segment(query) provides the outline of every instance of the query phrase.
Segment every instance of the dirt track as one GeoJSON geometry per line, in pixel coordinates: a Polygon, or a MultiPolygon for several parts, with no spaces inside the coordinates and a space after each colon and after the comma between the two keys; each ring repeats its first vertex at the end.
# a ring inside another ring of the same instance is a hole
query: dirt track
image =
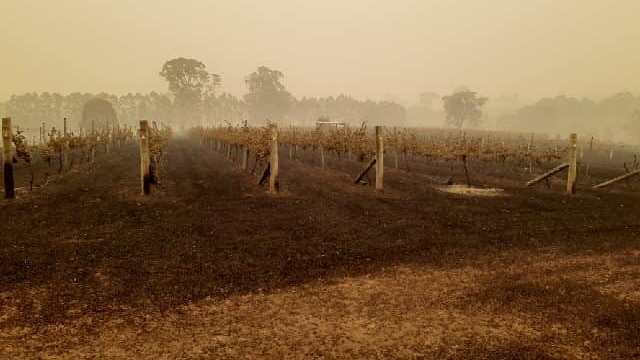
{"type": "Polygon", "coordinates": [[[506,197],[481,198],[440,193],[418,175],[389,169],[386,194],[374,195],[372,188],[350,184],[350,173],[327,171],[281,157],[283,194],[274,198],[255,185],[256,178],[235,168],[221,156],[182,139],[170,143],[160,190],[147,199],[138,195],[136,152],[122,149],[35,192],[13,202],[0,201],[0,358],[238,358],[448,358],[515,359],[567,358],[640,359],[640,196],[627,193],[583,191],[573,199],[560,194],[560,189],[513,189],[505,179],[506,197]]]}

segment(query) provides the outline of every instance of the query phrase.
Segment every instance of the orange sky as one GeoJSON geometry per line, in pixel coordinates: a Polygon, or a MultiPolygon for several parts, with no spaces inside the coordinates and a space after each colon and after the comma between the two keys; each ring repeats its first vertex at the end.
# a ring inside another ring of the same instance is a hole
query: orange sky
{"type": "Polygon", "coordinates": [[[74,91],[115,93],[165,91],[167,86],[158,74],[164,61],[179,56],[198,58],[223,78],[223,90],[239,95],[245,92],[243,78],[261,64],[275,68],[285,73],[285,83],[293,94],[312,96],[349,93],[359,98],[381,99],[392,96],[413,103],[421,91],[449,92],[462,84],[489,97],[518,92],[525,101],[546,95],[602,96],[622,90],[640,91],[640,0],[396,0],[392,1],[360,0],[270,0],[175,0],[0,0],[0,80],[0,102],[15,93],[48,91],[66,93],[74,91]]]}

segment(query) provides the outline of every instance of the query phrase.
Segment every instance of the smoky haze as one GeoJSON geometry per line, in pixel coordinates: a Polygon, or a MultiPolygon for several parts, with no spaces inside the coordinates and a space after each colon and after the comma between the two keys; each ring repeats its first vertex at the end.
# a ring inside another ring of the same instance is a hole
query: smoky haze
{"type": "Polygon", "coordinates": [[[557,94],[598,97],[624,90],[638,92],[640,88],[640,20],[640,2],[633,0],[549,0],[527,1],[491,0],[430,1],[426,0],[362,1],[327,0],[321,1],[276,0],[272,1],[169,1],[3,0],[0,43],[3,49],[0,76],[3,80],[0,97],[3,101],[12,94],[35,91],[68,92],[106,92],[115,93],[165,91],[167,85],[157,74],[164,61],[179,56],[192,57],[203,61],[209,70],[222,76],[222,89],[237,95],[245,92],[244,78],[259,65],[266,65],[283,71],[288,88],[294,96],[323,96],[347,93],[359,98],[396,98],[411,103],[424,91],[447,93],[461,84],[490,97],[517,92],[525,100],[557,94]]]}
{"type": "MultiPolygon", "coordinates": [[[[432,92],[438,100],[460,86],[464,86],[488,98],[487,110],[493,114],[534,103],[543,97],[565,96],[598,100],[623,91],[640,94],[640,20],[640,0],[536,0],[522,1],[500,0],[459,0],[455,1],[399,0],[394,1],[344,0],[307,1],[289,0],[260,1],[236,0],[230,1],[88,0],[3,0],[1,6],[0,43],[2,47],[0,101],[6,101],[11,95],[29,92],[53,92],[65,94],[75,92],[123,94],[132,93],[167,92],[167,83],[158,74],[164,62],[177,57],[193,58],[203,62],[208,70],[221,76],[220,90],[240,97],[247,92],[245,78],[262,65],[282,71],[287,89],[295,98],[335,96],[344,93],[358,99],[390,100],[407,107],[410,119],[415,113],[410,107],[419,103],[421,93],[432,92]]],[[[501,122],[497,119],[490,119],[492,127],[501,122]]]]}

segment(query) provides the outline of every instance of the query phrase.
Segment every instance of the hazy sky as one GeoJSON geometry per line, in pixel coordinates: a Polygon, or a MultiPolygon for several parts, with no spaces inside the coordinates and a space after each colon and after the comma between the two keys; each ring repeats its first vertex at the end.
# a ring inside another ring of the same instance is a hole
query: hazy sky
{"type": "Polygon", "coordinates": [[[239,95],[245,92],[244,78],[261,64],[283,71],[288,89],[296,96],[319,96],[348,93],[360,98],[382,99],[392,94],[413,103],[421,91],[449,92],[462,84],[489,97],[516,92],[527,100],[546,95],[602,96],[625,89],[640,93],[640,0],[395,0],[391,1],[309,0],[175,0],[0,0],[0,101],[6,100],[11,94],[29,92],[108,92],[113,93],[166,91],[166,84],[158,75],[164,61],[176,57],[191,57],[204,61],[209,71],[222,75],[223,90],[239,95]]]}

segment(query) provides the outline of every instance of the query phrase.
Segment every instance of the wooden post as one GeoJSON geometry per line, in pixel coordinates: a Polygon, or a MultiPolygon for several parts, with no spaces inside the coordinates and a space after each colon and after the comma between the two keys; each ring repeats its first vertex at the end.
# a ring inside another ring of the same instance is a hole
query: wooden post
{"type": "Polygon", "coordinates": [[[140,172],[142,194],[146,195],[150,194],[151,190],[150,163],[149,136],[149,129],[147,120],[141,120],[140,123],[139,135],[140,157],[140,164],[141,174],[140,172]]]}
{"type": "Polygon", "coordinates": [[[357,184],[360,183],[363,178],[367,175],[370,170],[376,163],[376,158],[374,157],[369,163],[365,169],[361,172],[358,175],[353,182],[357,184]]]}
{"type": "Polygon", "coordinates": [[[270,165],[270,171],[269,186],[271,194],[277,194],[279,191],[279,183],[278,174],[279,170],[278,157],[278,152],[277,129],[277,124],[271,124],[271,142],[270,165]]]}
{"type": "Polygon", "coordinates": [[[634,170],[636,171],[629,172],[625,174],[610,180],[601,183],[594,186],[593,187],[594,189],[603,188],[621,181],[626,180],[634,176],[640,175],[640,170],[634,170]]]}
{"type": "MultiPolygon", "coordinates": [[[[270,176],[270,162],[267,162],[267,163],[262,173],[262,175],[258,183],[261,187],[263,185],[270,176]]],[[[256,163],[254,163],[254,168],[257,163],[257,159],[256,158],[256,163]]],[[[253,169],[252,172],[253,174],[253,169]]]]}
{"type": "Polygon", "coordinates": [[[292,141],[293,145],[292,145],[294,152],[292,157],[290,158],[296,159],[298,147],[296,141],[296,129],[297,128],[293,127],[293,132],[292,141]]]}
{"type": "Polygon", "coordinates": [[[567,185],[566,189],[568,194],[572,195],[576,193],[577,171],[577,134],[573,133],[570,135],[569,162],[569,167],[567,185]]]}
{"type": "Polygon", "coordinates": [[[613,163],[614,151],[614,150],[613,146],[610,146],[609,151],[609,160],[611,164],[613,163]]]}
{"type": "Polygon", "coordinates": [[[293,143],[295,143],[295,127],[294,127],[290,125],[290,131],[292,135],[292,137],[289,143],[289,159],[292,159],[293,157],[293,143]]]}
{"type": "Polygon", "coordinates": [[[548,180],[548,178],[558,173],[563,170],[568,168],[570,165],[566,163],[564,163],[539,176],[532,180],[526,183],[528,184],[525,185],[530,186],[535,185],[543,180],[547,180],[547,185],[549,185],[548,180]]]}
{"type": "Polygon", "coordinates": [[[321,160],[321,165],[322,169],[325,169],[325,159],[324,148],[321,144],[320,148],[321,160]]]}
{"type": "Polygon", "coordinates": [[[468,170],[467,165],[467,155],[465,154],[463,154],[461,158],[462,159],[465,176],[468,188],[469,187],[471,186],[468,170]]]}
{"type": "Polygon", "coordinates": [[[114,127],[114,148],[118,148],[121,147],[120,140],[121,131],[119,122],[114,127]]]}
{"type": "Polygon", "coordinates": [[[397,128],[394,125],[393,132],[393,136],[394,142],[393,146],[394,162],[394,168],[397,169],[398,169],[398,149],[399,145],[397,128]]]}
{"type": "Polygon", "coordinates": [[[246,171],[248,167],[249,151],[247,147],[248,146],[243,146],[242,149],[242,168],[245,172],[246,171]]]}
{"type": "Polygon", "coordinates": [[[61,155],[62,159],[62,172],[69,170],[69,155],[68,151],[69,147],[69,142],[67,138],[68,133],[67,126],[67,118],[65,117],[63,121],[63,133],[64,141],[62,153],[61,155]]]}
{"type": "Polygon", "coordinates": [[[2,130],[3,152],[3,161],[4,165],[3,169],[4,179],[5,195],[5,199],[11,199],[15,198],[15,186],[13,173],[12,154],[12,139],[11,118],[2,118],[2,130]]]}
{"type": "Polygon", "coordinates": [[[397,149],[394,149],[394,160],[395,164],[394,164],[395,169],[398,169],[398,153],[397,149]]]}
{"type": "Polygon", "coordinates": [[[532,149],[534,138],[534,133],[531,133],[531,136],[527,146],[527,151],[529,159],[529,174],[532,174],[532,168],[533,158],[532,149]]]}
{"type": "Polygon", "coordinates": [[[107,155],[110,151],[110,147],[111,137],[109,121],[107,119],[106,127],[106,131],[105,148],[107,155]]]}
{"type": "Polygon", "coordinates": [[[375,126],[376,146],[376,182],[375,186],[377,192],[384,192],[383,183],[384,159],[383,131],[383,126],[375,126]]]}

